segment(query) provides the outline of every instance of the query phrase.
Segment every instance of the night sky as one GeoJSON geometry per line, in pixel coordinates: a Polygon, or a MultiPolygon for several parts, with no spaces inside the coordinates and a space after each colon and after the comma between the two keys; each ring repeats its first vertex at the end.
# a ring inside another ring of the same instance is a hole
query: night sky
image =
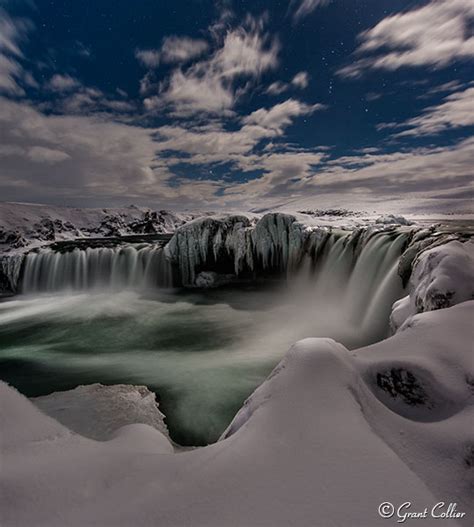
{"type": "Polygon", "coordinates": [[[301,208],[335,208],[413,212],[468,212],[472,205],[474,153],[474,2],[470,0],[442,0],[426,2],[391,0],[258,0],[217,2],[209,0],[104,0],[0,1],[0,200],[36,202],[79,206],[144,205],[173,209],[262,209],[291,204],[301,208]]]}

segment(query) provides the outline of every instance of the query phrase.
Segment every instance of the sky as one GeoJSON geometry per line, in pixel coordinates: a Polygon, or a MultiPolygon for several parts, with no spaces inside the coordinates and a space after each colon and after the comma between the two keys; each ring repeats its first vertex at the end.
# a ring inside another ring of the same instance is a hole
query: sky
{"type": "Polygon", "coordinates": [[[70,206],[119,206],[132,204],[179,210],[264,210],[278,207],[311,208],[344,208],[369,211],[462,213],[472,211],[474,152],[474,2],[470,0],[403,1],[399,0],[139,0],[0,0],[0,200],[47,203],[70,206]]]}

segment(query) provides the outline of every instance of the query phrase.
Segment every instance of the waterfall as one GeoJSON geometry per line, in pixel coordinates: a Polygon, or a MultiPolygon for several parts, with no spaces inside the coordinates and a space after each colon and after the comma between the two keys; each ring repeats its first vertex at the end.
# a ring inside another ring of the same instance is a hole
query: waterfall
{"type": "Polygon", "coordinates": [[[139,289],[143,288],[172,287],[173,283],[172,267],[161,246],[147,244],[113,247],[88,248],[84,249],[75,247],[72,251],[63,252],[55,251],[48,248],[30,253],[26,256],[21,284],[21,290],[25,293],[41,292],[48,291],[99,289],[120,290],[130,288],[139,289]]]}
{"type": "MultiPolygon", "coordinates": [[[[393,303],[403,295],[403,284],[398,272],[399,260],[409,236],[407,232],[372,232],[355,233],[330,235],[325,244],[324,248],[317,258],[306,255],[292,283],[292,293],[302,312],[309,312],[314,314],[311,325],[318,328],[345,327],[360,335],[360,344],[373,342],[388,335],[388,321],[393,303]]],[[[337,334],[337,331],[328,330],[328,334],[337,334]]]]}

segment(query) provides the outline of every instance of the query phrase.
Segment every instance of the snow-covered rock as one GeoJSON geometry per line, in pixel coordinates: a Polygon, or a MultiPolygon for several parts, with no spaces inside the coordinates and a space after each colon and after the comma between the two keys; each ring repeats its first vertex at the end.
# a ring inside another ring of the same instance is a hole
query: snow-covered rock
{"type": "Polygon", "coordinates": [[[0,252],[5,253],[46,244],[53,241],[71,240],[78,238],[121,236],[139,234],[172,233],[180,226],[196,217],[193,213],[174,213],[167,211],[153,211],[147,208],[132,207],[95,209],[59,207],[31,204],[25,204],[2,202],[0,206],[0,252]]]}
{"type": "Polygon", "coordinates": [[[384,215],[379,217],[375,220],[375,223],[379,224],[390,225],[412,225],[413,223],[412,221],[408,220],[405,217],[397,215],[389,214],[388,215],[384,215]]]}
{"type": "Polygon", "coordinates": [[[424,251],[415,259],[408,287],[409,294],[394,304],[391,316],[391,323],[392,333],[400,328],[407,318],[417,313],[445,308],[474,298],[474,241],[467,241],[463,243],[459,241],[451,241],[424,251]]]}
{"type": "Polygon", "coordinates": [[[3,525],[7,527],[29,525],[54,527],[123,526],[147,526],[267,527],[319,525],[339,527],[397,525],[397,512],[392,519],[382,519],[377,511],[383,501],[398,507],[410,500],[410,512],[428,510],[428,518],[413,520],[412,525],[471,526],[474,510],[471,491],[474,484],[473,463],[474,375],[470,334],[474,309],[474,302],[466,302],[451,308],[416,315],[402,332],[385,341],[352,353],[330,339],[307,339],[296,344],[263,385],[249,399],[229,427],[222,440],[210,446],[177,453],[163,448],[163,434],[146,425],[130,425],[119,430],[112,440],[97,442],[72,433],[53,419],[41,413],[30,401],[4,384],[0,384],[2,445],[2,492],[0,498],[3,525]],[[448,503],[456,503],[460,518],[433,519],[430,511],[441,501],[439,513],[447,511],[448,503]]]}
{"type": "Polygon", "coordinates": [[[126,425],[141,423],[151,426],[168,438],[168,431],[164,421],[164,415],[159,411],[154,392],[150,392],[146,386],[122,385],[115,385],[109,386],[98,384],[79,386],[75,389],[62,392],[56,392],[46,396],[32,398],[33,403],[45,413],[54,418],[71,430],[91,439],[102,440],[110,439],[118,429],[126,425]]]}

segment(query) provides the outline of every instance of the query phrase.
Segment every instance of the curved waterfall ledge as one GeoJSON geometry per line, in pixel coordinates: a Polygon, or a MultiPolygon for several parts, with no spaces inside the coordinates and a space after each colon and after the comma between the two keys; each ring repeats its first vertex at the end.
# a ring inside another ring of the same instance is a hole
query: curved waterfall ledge
{"type": "Polygon", "coordinates": [[[465,234],[438,232],[435,226],[429,228],[375,224],[350,230],[308,225],[288,214],[270,213],[259,219],[243,215],[207,216],[189,222],[178,228],[164,248],[162,243],[141,242],[110,244],[106,238],[94,240],[94,245],[86,247],[83,240],[70,241],[65,249],[54,244],[24,253],[5,254],[0,259],[0,290],[14,292],[60,291],[64,289],[81,290],[94,288],[119,289],[165,288],[174,286],[195,287],[216,287],[234,280],[254,280],[262,277],[314,273],[318,276],[326,274],[325,267],[334,281],[334,269],[342,278],[353,272],[378,281],[387,271],[398,272],[404,287],[408,284],[414,264],[423,252],[455,240],[465,241],[465,234]],[[392,271],[396,263],[397,271],[392,271]]]}

